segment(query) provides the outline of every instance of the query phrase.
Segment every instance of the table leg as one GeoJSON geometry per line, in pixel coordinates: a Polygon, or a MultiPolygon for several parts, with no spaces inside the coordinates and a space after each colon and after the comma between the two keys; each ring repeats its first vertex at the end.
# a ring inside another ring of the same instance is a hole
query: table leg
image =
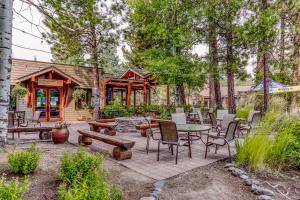
{"type": "Polygon", "coordinates": [[[189,153],[189,157],[192,158],[191,147],[190,133],[189,131],[188,133],[188,139],[189,153]]]}

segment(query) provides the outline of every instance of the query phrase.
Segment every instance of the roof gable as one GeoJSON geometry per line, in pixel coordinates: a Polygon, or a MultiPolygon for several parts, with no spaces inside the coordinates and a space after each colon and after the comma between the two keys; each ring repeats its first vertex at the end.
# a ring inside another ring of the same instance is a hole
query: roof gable
{"type": "Polygon", "coordinates": [[[124,72],[120,77],[122,79],[129,79],[129,78],[137,76],[141,78],[142,79],[146,78],[149,74],[150,73],[144,73],[142,70],[138,69],[134,69],[130,68],[124,72]]]}
{"type": "Polygon", "coordinates": [[[64,78],[70,80],[76,84],[79,85],[81,85],[81,82],[65,73],[53,66],[49,67],[48,67],[33,73],[20,77],[16,79],[16,82],[22,82],[27,80],[34,76],[39,76],[41,75],[52,71],[58,74],[64,78]]]}

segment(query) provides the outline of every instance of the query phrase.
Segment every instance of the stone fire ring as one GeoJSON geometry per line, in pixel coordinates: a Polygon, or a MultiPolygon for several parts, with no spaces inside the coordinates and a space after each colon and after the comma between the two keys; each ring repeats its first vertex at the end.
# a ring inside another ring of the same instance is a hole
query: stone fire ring
{"type": "Polygon", "coordinates": [[[138,133],[138,130],[136,130],[136,125],[148,123],[145,117],[119,117],[115,119],[117,124],[116,130],[121,133],[130,133],[135,132],[133,133],[138,133]]]}

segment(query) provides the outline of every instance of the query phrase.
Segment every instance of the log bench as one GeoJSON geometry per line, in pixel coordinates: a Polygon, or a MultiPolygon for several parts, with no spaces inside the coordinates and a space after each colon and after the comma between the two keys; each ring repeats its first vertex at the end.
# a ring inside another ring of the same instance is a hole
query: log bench
{"type": "Polygon", "coordinates": [[[92,139],[93,139],[104,142],[104,143],[109,144],[115,146],[112,153],[113,157],[117,160],[122,160],[129,159],[132,157],[132,153],[131,148],[134,146],[135,142],[129,140],[118,138],[112,136],[97,132],[88,130],[78,130],[78,134],[79,132],[80,134],[78,138],[78,143],[81,145],[88,145],[92,144],[92,139]]]}
{"type": "Polygon", "coordinates": [[[157,123],[151,123],[150,125],[148,124],[140,124],[136,125],[136,129],[139,130],[141,130],[141,135],[144,137],[148,136],[147,135],[147,131],[151,128],[158,128],[159,126],[159,124],[157,123]]]}
{"type": "Polygon", "coordinates": [[[34,132],[38,132],[39,134],[39,139],[44,140],[50,139],[51,137],[51,132],[53,128],[54,127],[10,127],[12,128],[8,128],[8,133],[12,133],[12,138],[14,141],[14,134],[17,133],[18,133],[18,138],[20,138],[20,133],[25,132],[23,133],[34,132]]]}
{"type": "Polygon", "coordinates": [[[115,119],[99,119],[97,120],[96,121],[96,122],[103,123],[111,122],[115,122],[115,119]]]}
{"type": "Polygon", "coordinates": [[[91,132],[92,131],[99,132],[102,130],[100,129],[104,129],[104,134],[109,135],[111,136],[116,135],[116,129],[117,123],[112,121],[108,122],[91,122],[89,123],[90,127],[91,132]]]}

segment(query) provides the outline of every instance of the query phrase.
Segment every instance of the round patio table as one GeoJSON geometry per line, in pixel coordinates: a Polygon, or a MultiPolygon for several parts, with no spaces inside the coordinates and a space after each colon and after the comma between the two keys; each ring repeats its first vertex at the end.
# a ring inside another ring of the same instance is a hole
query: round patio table
{"type": "Polygon", "coordinates": [[[199,132],[201,133],[207,131],[208,133],[211,128],[211,126],[198,124],[177,124],[177,131],[182,132],[186,132],[188,137],[189,154],[189,157],[192,157],[191,152],[191,133],[195,133],[199,132]]]}

